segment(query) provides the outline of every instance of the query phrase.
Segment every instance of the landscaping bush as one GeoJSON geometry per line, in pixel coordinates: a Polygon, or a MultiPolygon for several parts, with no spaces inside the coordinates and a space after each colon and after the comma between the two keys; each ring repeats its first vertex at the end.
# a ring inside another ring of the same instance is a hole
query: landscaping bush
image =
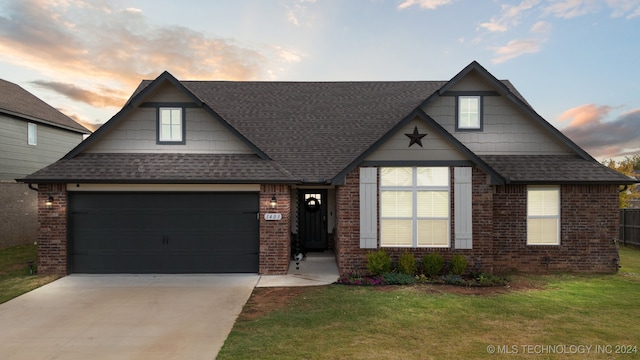
{"type": "Polygon", "coordinates": [[[367,268],[374,276],[378,276],[387,273],[391,272],[392,266],[392,261],[390,257],[383,248],[379,250],[374,252],[370,252],[366,255],[367,261],[367,268]]]}
{"type": "Polygon", "coordinates": [[[467,261],[464,256],[457,254],[459,255],[453,255],[451,259],[450,272],[451,274],[456,275],[463,275],[466,269],[467,265],[467,261]]]}
{"type": "Polygon", "coordinates": [[[444,259],[440,254],[436,253],[430,253],[422,258],[422,268],[424,273],[428,276],[432,277],[438,274],[442,269],[444,265],[444,259]]]}
{"type": "Polygon", "coordinates": [[[413,285],[415,281],[412,275],[404,273],[387,273],[383,275],[383,280],[385,285],[413,285]]]}
{"type": "Polygon", "coordinates": [[[398,263],[398,270],[400,273],[405,274],[412,276],[417,272],[417,264],[414,255],[410,253],[404,252],[400,257],[398,263]]]}
{"type": "Polygon", "coordinates": [[[448,275],[443,276],[443,280],[445,284],[461,286],[463,286],[467,285],[466,281],[459,275],[448,274],[448,275]]]}

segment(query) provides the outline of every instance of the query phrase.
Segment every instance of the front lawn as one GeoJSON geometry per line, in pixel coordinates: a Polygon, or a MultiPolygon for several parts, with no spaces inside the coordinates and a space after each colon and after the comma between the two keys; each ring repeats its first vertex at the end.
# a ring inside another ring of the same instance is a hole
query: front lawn
{"type": "MultiPolygon", "coordinates": [[[[513,282],[530,284],[517,290],[501,289],[489,295],[471,295],[448,291],[446,287],[435,285],[388,287],[362,287],[334,285],[293,290],[291,298],[270,299],[262,293],[269,290],[256,289],[220,352],[217,359],[392,359],[454,359],[520,357],[543,359],[579,358],[583,359],[640,358],[640,249],[621,248],[622,269],[615,275],[577,275],[513,276],[513,282]],[[269,312],[260,308],[269,302],[274,304],[269,312]]],[[[286,290],[270,290],[275,296],[282,296],[286,290]]]]}
{"type": "Polygon", "coordinates": [[[31,275],[28,262],[34,260],[34,270],[36,270],[35,260],[37,259],[37,249],[35,245],[24,245],[22,246],[16,246],[0,250],[0,303],[3,303],[16,297],[57,279],[60,276],[31,275]]]}

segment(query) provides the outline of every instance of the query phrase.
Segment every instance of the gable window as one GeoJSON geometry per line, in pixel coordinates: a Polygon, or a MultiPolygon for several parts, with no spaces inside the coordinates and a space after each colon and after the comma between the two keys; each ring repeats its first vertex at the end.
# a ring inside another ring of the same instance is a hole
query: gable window
{"type": "Polygon", "coordinates": [[[560,190],[559,186],[529,186],[527,189],[527,245],[560,245],[560,190]]]}
{"type": "Polygon", "coordinates": [[[32,123],[28,123],[28,128],[27,135],[28,145],[37,145],[37,128],[36,124],[32,123]]]}
{"type": "Polygon", "coordinates": [[[182,107],[160,107],[158,110],[158,144],[185,144],[185,134],[184,111],[182,107]]]}
{"type": "Polygon", "coordinates": [[[457,96],[456,130],[482,130],[482,96],[457,96]]]}
{"type": "Polygon", "coordinates": [[[449,195],[449,167],[396,167],[380,169],[380,223],[381,247],[449,247],[449,223],[450,204],[449,195]]]}

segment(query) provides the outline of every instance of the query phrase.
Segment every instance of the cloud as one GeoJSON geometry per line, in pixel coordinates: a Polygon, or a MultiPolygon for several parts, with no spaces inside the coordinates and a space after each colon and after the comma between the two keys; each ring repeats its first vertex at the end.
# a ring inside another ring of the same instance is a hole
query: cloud
{"type": "MultiPolygon", "coordinates": [[[[138,8],[119,9],[107,1],[71,0],[58,1],[34,0],[9,0],[0,5],[0,51],[4,60],[31,68],[50,77],[60,79],[76,78],[88,82],[102,84],[92,89],[82,88],[54,81],[39,84],[76,100],[97,106],[113,106],[104,97],[114,94],[120,98],[122,89],[131,92],[142,79],[154,78],[166,69],[180,79],[246,80],[259,78],[266,70],[269,60],[262,52],[239,45],[232,39],[217,38],[180,26],[160,26],[151,24],[138,8]]],[[[277,49],[266,49],[272,52],[277,60],[277,49]]]]}
{"type": "MultiPolygon", "coordinates": [[[[92,132],[95,132],[102,124],[90,121],[77,114],[70,114],[71,115],[66,115],[83,126],[92,132]]],[[[69,114],[65,109],[56,109],[59,111],[65,114],[69,114]]]]}
{"type": "Polygon", "coordinates": [[[566,19],[585,15],[589,13],[597,12],[599,7],[598,1],[594,0],[563,0],[554,2],[550,5],[545,8],[545,13],[554,15],[554,16],[566,19]]]}
{"type": "Polygon", "coordinates": [[[302,54],[294,50],[282,48],[283,47],[276,47],[277,52],[278,50],[278,55],[281,60],[287,63],[295,63],[300,62],[303,56],[302,54]]]}
{"type": "Polygon", "coordinates": [[[541,34],[546,35],[550,33],[551,31],[551,24],[547,22],[543,21],[538,21],[531,27],[530,32],[536,34],[541,34]]]}
{"type": "Polygon", "coordinates": [[[559,116],[559,121],[566,121],[572,119],[568,125],[569,127],[580,126],[588,126],[599,123],[613,108],[609,106],[597,106],[594,104],[587,104],[569,109],[559,116]]]}
{"type": "Polygon", "coordinates": [[[552,15],[561,18],[567,19],[586,15],[592,13],[600,12],[604,4],[612,10],[611,17],[621,17],[627,15],[627,19],[640,15],[640,0],[608,0],[604,1],[594,0],[563,0],[561,1],[556,1],[546,7],[544,11],[545,15],[552,15]]]}
{"type": "Polygon", "coordinates": [[[639,6],[629,14],[626,18],[629,19],[635,18],[640,16],[640,6],[639,6]]]}
{"type": "Polygon", "coordinates": [[[561,120],[573,119],[568,126],[561,130],[564,134],[586,150],[594,157],[603,157],[607,158],[627,155],[640,152],[640,109],[636,109],[621,115],[611,121],[603,121],[612,108],[608,106],[597,106],[593,104],[588,104],[568,110],[560,116],[561,120]]]}
{"type": "Polygon", "coordinates": [[[422,9],[430,9],[432,10],[438,7],[449,4],[453,2],[453,0],[405,0],[396,7],[401,10],[408,8],[414,5],[418,6],[422,9]]]}
{"type": "Polygon", "coordinates": [[[508,42],[505,46],[493,48],[497,57],[493,58],[492,61],[495,64],[501,63],[515,58],[528,53],[535,53],[539,51],[540,47],[541,41],[537,39],[520,39],[518,40],[512,40],[508,42]]]}
{"type": "Polygon", "coordinates": [[[301,25],[301,23],[307,26],[311,26],[312,21],[313,17],[308,14],[309,13],[307,4],[311,3],[312,4],[316,2],[316,0],[298,0],[290,5],[285,6],[290,9],[287,10],[287,20],[292,24],[297,27],[301,25]]]}
{"type": "Polygon", "coordinates": [[[50,81],[39,80],[31,82],[37,85],[67,96],[68,98],[94,106],[99,107],[113,107],[120,108],[126,101],[129,94],[125,92],[105,87],[100,87],[100,92],[97,92],[84,89],[72,84],[50,81]]]}
{"type": "Polygon", "coordinates": [[[539,0],[525,0],[517,5],[513,5],[503,4],[501,7],[501,12],[499,16],[493,17],[487,22],[481,23],[480,27],[484,28],[491,32],[506,32],[510,27],[518,24],[523,13],[524,12],[531,9],[539,3],[539,0]]]}

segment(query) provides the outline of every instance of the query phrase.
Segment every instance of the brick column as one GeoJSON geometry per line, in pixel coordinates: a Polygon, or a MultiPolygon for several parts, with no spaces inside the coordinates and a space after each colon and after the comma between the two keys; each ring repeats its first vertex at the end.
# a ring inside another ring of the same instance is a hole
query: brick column
{"type": "Polygon", "coordinates": [[[335,247],[336,257],[339,273],[343,274],[352,272],[361,273],[366,271],[366,254],[372,249],[360,249],[360,227],[359,223],[360,217],[359,186],[359,168],[356,168],[346,176],[345,184],[340,186],[336,187],[336,234],[335,247]]]}
{"type": "Polygon", "coordinates": [[[38,187],[38,220],[39,224],[38,243],[38,273],[43,274],[50,274],[67,275],[67,193],[65,184],[40,184],[38,187]],[[46,207],[46,203],[50,196],[53,198],[52,205],[46,207]]]}
{"type": "Polygon", "coordinates": [[[290,261],[290,251],[291,197],[291,193],[289,185],[267,184],[261,185],[260,200],[260,251],[259,270],[260,274],[271,275],[278,275],[287,274],[290,261]],[[282,214],[282,220],[264,220],[264,213],[278,213],[282,214]],[[273,195],[277,200],[277,206],[273,209],[270,204],[273,195]]]}

